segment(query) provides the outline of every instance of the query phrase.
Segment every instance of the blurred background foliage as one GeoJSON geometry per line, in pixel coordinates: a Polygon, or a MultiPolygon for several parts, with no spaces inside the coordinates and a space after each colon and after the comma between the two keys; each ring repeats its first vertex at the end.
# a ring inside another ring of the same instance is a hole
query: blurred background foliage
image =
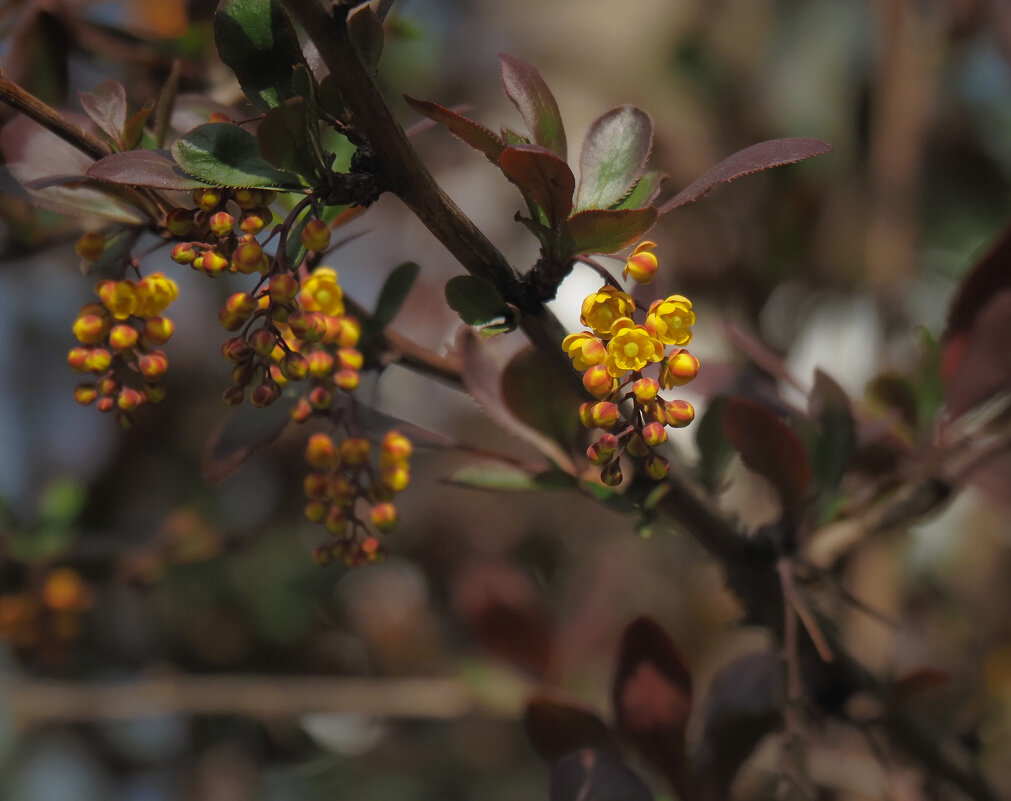
{"type": "MultiPolygon", "coordinates": [[[[546,796],[546,774],[517,723],[525,693],[546,681],[603,710],[622,626],[638,612],[655,615],[675,638],[695,678],[698,700],[721,665],[766,643],[763,633],[736,625],[741,613],[716,567],[681,533],[660,528],[646,539],[635,532],[635,520],[572,494],[485,495],[443,481],[472,458],[443,450],[419,453],[386,563],[351,572],[313,565],[311,527],[301,519],[302,435],[289,433],[213,487],[199,475],[205,442],[225,414],[219,393],[227,386],[216,311],[229,288],[171,264],[161,251],[147,261],[180,282],[166,404],[149,409],[128,434],[72,401],[74,377],[64,362],[74,313],[92,295],[71,248],[82,223],[29,207],[7,181],[0,210],[0,606],[0,796],[16,801],[206,799],[510,799],[546,796]],[[114,721],[89,688],[168,680],[167,691],[114,721]],[[321,676],[375,679],[389,691],[344,705],[311,679],[321,676]],[[405,679],[449,680],[422,703],[405,679]],[[254,676],[253,684],[200,685],[199,678],[254,676]]],[[[493,128],[516,121],[498,87],[497,51],[535,63],[555,92],[573,144],[598,114],[619,103],[635,103],[653,114],[657,133],[653,160],[676,190],[725,156],[756,141],[785,136],[814,136],[832,143],[834,154],[742,180],[664,218],[654,231],[664,290],[690,295],[700,316],[693,348],[704,364],[692,401],[758,380],[747,356],[721,326],[730,321],[769,345],[806,389],[819,366],[855,398],[879,405],[897,397],[921,412],[920,433],[928,438],[940,398],[935,350],[948,302],[973,257],[1001,229],[1011,210],[1011,12],[999,0],[633,0],[620,4],[600,0],[401,0],[390,17],[380,78],[399,117],[416,122],[400,94],[471,106],[470,116],[493,128]]],[[[994,493],[965,490],[939,516],[854,548],[839,579],[879,616],[840,604],[837,621],[846,643],[883,678],[922,677],[910,702],[928,725],[963,734],[996,786],[1011,794],[1011,617],[1006,599],[1011,552],[1004,486],[994,493]]],[[[239,87],[213,54],[210,1],[136,0],[121,3],[9,0],[0,6],[0,62],[9,76],[57,107],[80,112],[76,96],[109,76],[125,82],[132,109],[156,97],[175,57],[182,58],[182,91],[238,103],[239,87]]],[[[440,352],[451,346],[459,321],[444,303],[441,286],[461,269],[396,201],[387,197],[353,226],[361,234],[333,260],[348,294],[370,307],[387,272],[406,259],[422,265],[422,275],[394,328],[440,352]]],[[[512,219],[520,198],[482,158],[438,129],[414,139],[439,181],[517,266],[534,263],[537,243],[512,219]]],[[[497,429],[466,395],[393,366],[368,384],[361,396],[382,411],[477,445],[529,456],[523,445],[497,429]]],[[[811,745],[809,768],[831,798],[930,798],[915,770],[878,758],[857,734],[828,727],[811,745]]],[[[736,784],[741,797],[764,797],[777,785],[775,749],[759,749],[736,784]]],[[[723,499],[748,528],[760,524],[768,498],[744,478],[723,499]]],[[[553,306],[563,321],[575,327],[580,299],[598,279],[577,269],[553,306]]],[[[697,457],[691,428],[673,438],[688,462],[697,457]]]]}

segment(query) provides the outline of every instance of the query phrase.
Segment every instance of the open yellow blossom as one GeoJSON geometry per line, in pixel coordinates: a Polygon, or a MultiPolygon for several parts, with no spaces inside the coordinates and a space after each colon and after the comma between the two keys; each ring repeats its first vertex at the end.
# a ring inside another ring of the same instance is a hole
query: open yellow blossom
{"type": "Polygon", "coordinates": [[[603,364],[606,358],[607,352],[602,342],[595,336],[588,332],[569,334],[563,341],[562,346],[573,361],[574,368],[582,371],[593,365],[603,364]]]}
{"type": "Polygon", "coordinates": [[[97,284],[96,291],[102,302],[116,320],[124,320],[136,312],[138,304],[138,300],[136,292],[136,286],[131,280],[118,281],[106,280],[97,284]]]}
{"type": "Polygon", "coordinates": [[[694,324],[695,318],[691,301],[682,295],[672,295],[661,301],[655,301],[650,307],[645,325],[650,334],[664,344],[683,346],[689,343],[692,337],[690,326],[694,324]]]}
{"type": "Polygon", "coordinates": [[[589,295],[584,299],[581,309],[581,323],[593,329],[596,334],[603,335],[609,335],[614,324],[618,319],[630,317],[635,307],[633,299],[627,294],[612,286],[606,285],[598,291],[589,295]]]}
{"type": "Polygon", "coordinates": [[[136,313],[144,318],[158,315],[168,307],[178,296],[178,285],[171,279],[167,278],[164,274],[158,272],[145,277],[136,285],[137,305],[136,313]]]}
{"type": "Polygon", "coordinates": [[[664,356],[664,347],[644,326],[635,325],[629,318],[621,318],[613,325],[613,335],[607,347],[608,354],[605,363],[608,373],[615,378],[620,378],[627,370],[639,371],[650,363],[660,361],[664,356]]]}
{"type": "Polygon", "coordinates": [[[328,267],[319,267],[303,282],[300,300],[302,308],[308,311],[317,311],[332,316],[340,316],[344,314],[343,293],[337,279],[336,271],[328,267]]]}

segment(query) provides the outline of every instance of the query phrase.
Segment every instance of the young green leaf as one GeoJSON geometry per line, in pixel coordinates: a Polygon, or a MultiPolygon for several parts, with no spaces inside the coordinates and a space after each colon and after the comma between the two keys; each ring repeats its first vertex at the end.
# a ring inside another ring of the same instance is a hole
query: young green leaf
{"type": "Polygon", "coordinates": [[[656,223],[657,213],[653,207],[640,209],[608,210],[592,209],[579,212],[571,216],[563,225],[564,247],[569,254],[613,253],[631,245],[641,238],[656,223]]]}
{"type": "Polygon", "coordinates": [[[756,144],[739,151],[708,170],[674,197],[660,206],[658,212],[663,214],[688,203],[696,201],[707,193],[717,184],[729,181],[764,170],[793,163],[832,151],[831,145],[817,139],[785,138],[756,144]]]}
{"type": "Polygon", "coordinates": [[[499,157],[506,146],[505,141],[492,131],[469,119],[449,109],[432,102],[420,100],[405,95],[404,99],[414,110],[426,117],[445,126],[452,134],[482,153],[497,166],[499,157]]]}
{"type": "Polygon", "coordinates": [[[364,350],[376,337],[380,336],[395,317],[406,300],[420,272],[420,268],[415,262],[405,262],[395,267],[383,284],[373,315],[363,324],[359,347],[364,350]]]}
{"type": "Polygon", "coordinates": [[[235,74],[243,91],[252,104],[260,110],[265,111],[296,95],[294,77],[294,66],[305,62],[291,21],[277,0],[221,0],[214,17],[214,37],[221,59],[235,74]]]}
{"type": "Polygon", "coordinates": [[[243,128],[232,123],[209,123],[197,127],[173,143],[172,155],[185,172],[211,185],[240,188],[258,187],[291,188],[300,186],[296,176],[278,170],[261,158],[257,139],[243,128]]]}
{"type": "Polygon", "coordinates": [[[669,176],[657,171],[650,171],[642,175],[635,183],[631,190],[622,198],[611,206],[611,210],[638,209],[650,206],[659,194],[663,182],[669,176]]]}
{"type": "Polygon", "coordinates": [[[520,112],[535,143],[549,149],[564,161],[567,157],[566,135],[556,101],[540,74],[533,66],[519,59],[503,54],[499,54],[503,87],[506,94],[520,112]]]}
{"type": "Polygon", "coordinates": [[[480,326],[510,315],[510,310],[499,292],[489,281],[473,276],[456,276],[447,282],[445,289],[446,301],[452,309],[458,313],[463,321],[469,325],[480,326]]]}
{"type": "Polygon", "coordinates": [[[316,122],[310,120],[307,113],[307,101],[300,96],[287,100],[266,113],[257,129],[256,136],[261,157],[275,167],[285,171],[290,171],[311,180],[317,173],[319,168],[310,145],[307,127],[316,122]]]}
{"type": "Polygon", "coordinates": [[[700,456],[697,470],[703,484],[712,491],[716,490],[723,472],[733,455],[733,450],[722,431],[722,416],[726,398],[718,397],[710,400],[705,412],[695,425],[695,437],[700,456]]]}
{"type": "Polygon", "coordinates": [[[575,178],[566,162],[549,150],[539,145],[518,145],[507,147],[499,156],[499,165],[506,177],[518,186],[522,192],[544,212],[551,227],[556,228],[567,219],[572,209],[575,178]]]}
{"type": "Polygon", "coordinates": [[[99,180],[124,185],[183,191],[205,187],[209,185],[192,177],[185,172],[172,160],[170,150],[133,150],[109,155],[95,162],[87,171],[88,177],[99,180]]]}
{"type": "Polygon", "coordinates": [[[608,111],[592,124],[583,145],[580,157],[580,180],[576,198],[576,209],[606,209],[620,200],[627,194],[641,174],[652,148],[653,132],[652,120],[645,112],[633,106],[626,105],[608,111]]]}

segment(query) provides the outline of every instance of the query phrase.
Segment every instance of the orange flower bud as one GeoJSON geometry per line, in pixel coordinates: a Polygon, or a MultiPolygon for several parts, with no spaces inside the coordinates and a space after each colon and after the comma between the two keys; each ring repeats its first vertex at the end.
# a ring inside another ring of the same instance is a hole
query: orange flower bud
{"type": "Polygon", "coordinates": [[[343,347],[338,350],[336,356],[342,369],[359,370],[363,367],[363,356],[360,351],[349,347],[343,347]]]}
{"type": "Polygon", "coordinates": [[[299,354],[295,353],[291,353],[284,357],[280,365],[281,371],[285,378],[291,381],[298,381],[304,379],[308,373],[309,369],[309,365],[306,359],[299,354]]]}
{"type": "Polygon", "coordinates": [[[371,452],[371,444],[368,439],[361,437],[351,437],[341,442],[339,449],[341,458],[343,463],[351,467],[360,467],[367,463],[371,452]]]}
{"type": "Polygon", "coordinates": [[[271,303],[276,304],[289,304],[294,300],[300,290],[300,285],[296,277],[290,273],[282,273],[271,276],[269,283],[269,295],[271,303]]]}
{"type": "Polygon", "coordinates": [[[301,238],[302,244],[309,250],[315,251],[319,252],[325,250],[330,244],[331,235],[329,227],[324,223],[316,218],[308,221],[301,231],[301,238]]]}
{"type": "Polygon", "coordinates": [[[656,256],[648,250],[656,247],[656,243],[645,241],[637,246],[626,262],[622,275],[626,278],[630,275],[637,283],[647,284],[652,282],[657,271],[658,263],[656,256]]]}
{"type": "Polygon", "coordinates": [[[227,360],[237,363],[241,363],[251,357],[253,351],[245,340],[240,337],[231,337],[222,344],[221,351],[222,356],[227,360]]]}
{"type": "Polygon", "coordinates": [[[387,463],[392,463],[401,462],[409,458],[413,451],[413,445],[410,439],[393,428],[385,434],[380,444],[380,452],[381,465],[385,459],[387,463]]]}
{"type": "Polygon", "coordinates": [[[659,391],[659,383],[655,380],[651,378],[643,378],[634,382],[632,386],[633,392],[640,404],[645,404],[654,399],[659,391]]]}
{"type": "Polygon", "coordinates": [[[587,402],[580,405],[578,413],[581,424],[586,428],[594,428],[595,426],[592,416],[592,409],[594,404],[587,402]]]}
{"type": "Polygon", "coordinates": [[[150,381],[155,381],[161,378],[167,370],[168,364],[166,355],[160,351],[154,351],[154,352],[142,355],[138,361],[138,367],[144,378],[150,381]]]}
{"type": "Polygon", "coordinates": [[[75,245],[75,251],[84,260],[93,262],[99,259],[103,254],[106,244],[105,238],[100,233],[84,233],[77,241],[75,245]]]}
{"type": "Polygon", "coordinates": [[[677,428],[681,428],[690,424],[694,419],[695,414],[694,409],[691,404],[683,400],[675,400],[666,402],[665,411],[668,425],[677,428]]]}
{"type": "Polygon", "coordinates": [[[71,349],[68,353],[67,359],[69,364],[74,371],[78,373],[83,373],[88,371],[86,362],[89,352],[88,348],[78,346],[71,349]]]}
{"type": "Polygon", "coordinates": [[[329,505],[321,500],[313,500],[306,505],[304,513],[307,519],[314,523],[318,523],[322,521],[326,515],[329,509],[329,505]]]}
{"type": "Polygon", "coordinates": [[[191,242],[181,242],[174,246],[170,254],[171,260],[181,265],[193,264],[198,255],[191,242]]]}
{"type": "MultiPolygon", "coordinates": [[[[211,276],[216,276],[228,268],[229,262],[222,254],[214,250],[211,250],[204,253],[202,257],[202,261],[199,267],[202,271],[211,276]]],[[[196,261],[193,267],[197,267],[196,261]]]]}
{"type": "Polygon", "coordinates": [[[326,498],[330,481],[330,476],[324,473],[320,473],[310,472],[305,477],[303,483],[304,494],[310,499],[322,499],[326,498]]]}
{"type": "Polygon", "coordinates": [[[268,208],[262,207],[256,207],[246,211],[242,216],[239,226],[241,230],[245,233],[254,235],[259,233],[268,225],[273,221],[273,214],[268,208]]]}
{"type": "Polygon", "coordinates": [[[104,339],[109,329],[109,323],[108,318],[97,314],[90,313],[78,316],[73,326],[73,334],[82,344],[89,345],[97,344],[104,339]]]}
{"type": "Polygon", "coordinates": [[[360,383],[360,376],[359,372],[353,369],[343,369],[336,372],[334,376],[334,381],[337,387],[345,391],[350,392],[356,389],[360,383]]]}
{"type": "Polygon", "coordinates": [[[276,401],[280,395],[280,390],[278,386],[275,382],[268,380],[264,380],[264,382],[257,386],[250,395],[250,402],[255,406],[259,408],[265,407],[270,405],[276,401]]]}
{"type": "Polygon", "coordinates": [[[297,401],[294,407],[291,409],[290,416],[293,421],[297,423],[304,422],[312,413],[313,407],[309,401],[305,398],[301,396],[297,401]]]}
{"type": "Polygon", "coordinates": [[[665,389],[686,384],[696,377],[700,367],[699,361],[686,350],[682,349],[672,353],[666,360],[661,369],[660,379],[665,389]]]}
{"type": "Polygon", "coordinates": [[[309,392],[308,400],[311,406],[317,410],[324,410],[329,409],[332,403],[333,397],[332,391],[325,387],[321,386],[316,386],[309,392]]]}
{"type": "Polygon", "coordinates": [[[588,460],[594,465],[601,466],[609,462],[613,453],[605,453],[601,448],[599,443],[593,443],[587,448],[586,455],[588,460]]]}
{"type": "Polygon", "coordinates": [[[670,467],[669,461],[662,456],[652,455],[646,459],[645,466],[645,471],[649,477],[655,480],[661,480],[668,475],[670,467]]]}
{"type": "Polygon", "coordinates": [[[381,478],[384,485],[394,492],[400,492],[408,486],[410,478],[409,470],[406,466],[401,464],[388,467],[381,471],[381,478]]]}
{"type": "Polygon", "coordinates": [[[604,365],[593,365],[583,373],[583,384],[587,391],[595,397],[602,399],[611,393],[617,386],[617,380],[613,378],[604,365]]]}
{"type": "Polygon", "coordinates": [[[642,438],[647,446],[654,447],[666,442],[668,438],[665,426],[658,422],[651,422],[642,429],[642,438]]]}
{"type": "Polygon", "coordinates": [[[331,477],[327,492],[327,496],[336,503],[344,505],[353,500],[357,492],[355,485],[344,475],[339,474],[331,477]]]}
{"type": "Polygon", "coordinates": [[[208,224],[211,232],[221,239],[231,235],[234,222],[233,216],[227,212],[222,211],[214,214],[209,219],[208,224]]]}
{"type": "Polygon", "coordinates": [[[116,400],[118,407],[124,411],[132,411],[136,409],[145,402],[144,395],[139,391],[130,387],[124,387],[120,392],[116,400]]]}
{"type": "Polygon", "coordinates": [[[85,360],[85,365],[88,371],[94,373],[102,373],[109,369],[112,361],[112,354],[107,350],[103,348],[97,348],[90,351],[85,360]]]}
{"type": "Polygon", "coordinates": [[[155,345],[163,345],[170,339],[174,332],[174,324],[169,318],[160,316],[155,316],[147,319],[145,325],[144,336],[145,342],[155,345]]]}
{"type": "Polygon", "coordinates": [[[59,612],[82,611],[90,607],[93,601],[92,595],[87,586],[76,571],[70,568],[65,567],[55,569],[47,576],[43,585],[42,594],[43,603],[50,609],[59,612]]]}
{"type": "Polygon", "coordinates": [[[205,211],[210,211],[219,205],[223,200],[223,193],[221,189],[215,188],[208,188],[206,189],[198,189],[194,190],[192,195],[194,203],[201,209],[205,211]]]}
{"type": "Polygon", "coordinates": [[[397,509],[392,503],[384,502],[371,507],[371,522],[378,530],[385,531],[392,529],[397,523],[397,509]]]}
{"type": "Polygon", "coordinates": [[[194,226],[194,213],[192,209],[175,208],[166,216],[165,227],[173,236],[180,237],[188,235],[192,230],[194,226]]]}
{"type": "Polygon", "coordinates": [[[79,384],[74,391],[74,398],[76,402],[82,405],[89,405],[95,401],[98,396],[98,391],[96,386],[92,384],[79,384]]]}
{"type": "Polygon", "coordinates": [[[327,352],[322,350],[315,350],[307,355],[310,375],[315,378],[323,378],[329,375],[333,369],[334,363],[333,357],[327,352]]]}
{"type": "Polygon", "coordinates": [[[356,346],[360,338],[361,332],[361,325],[357,318],[344,316],[339,318],[340,330],[336,341],[340,348],[348,348],[356,346]]]}
{"type": "Polygon", "coordinates": [[[113,327],[109,334],[109,342],[112,348],[118,351],[123,351],[133,349],[136,345],[139,339],[139,335],[136,329],[129,325],[124,324],[120,324],[113,327]]]}
{"type": "Polygon", "coordinates": [[[118,393],[120,386],[119,382],[111,375],[103,378],[98,382],[98,389],[101,395],[110,397],[118,393]]]}
{"type": "Polygon", "coordinates": [[[348,519],[342,510],[338,507],[331,507],[328,512],[324,520],[324,525],[329,533],[336,537],[343,535],[346,531],[348,526],[348,519]]]}
{"type": "Polygon", "coordinates": [[[342,454],[338,454],[337,449],[331,437],[324,433],[315,433],[308,439],[305,452],[305,460],[311,466],[318,469],[336,468],[340,463],[342,454]]]}
{"type": "Polygon", "coordinates": [[[612,427],[617,423],[620,418],[620,411],[616,404],[608,402],[600,402],[593,405],[590,413],[591,419],[595,427],[607,429],[612,427]]]}
{"type": "Polygon", "coordinates": [[[247,339],[249,345],[259,356],[268,357],[277,345],[277,339],[272,332],[264,328],[260,328],[250,334],[247,339]]]}
{"type": "Polygon", "coordinates": [[[254,240],[247,242],[243,242],[236,247],[232,255],[232,265],[239,273],[248,274],[259,271],[262,265],[266,264],[266,257],[260,244],[254,240]]]}

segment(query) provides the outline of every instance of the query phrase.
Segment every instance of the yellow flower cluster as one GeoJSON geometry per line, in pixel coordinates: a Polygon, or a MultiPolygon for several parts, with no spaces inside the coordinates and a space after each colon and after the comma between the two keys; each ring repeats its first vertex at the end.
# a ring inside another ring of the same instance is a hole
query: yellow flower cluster
{"type": "MultiPolygon", "coordinates": [[[[695,417],[691,405],[684,400],[665,400],[657,392],[690,382],[698,372],[700,362],[683,347],[691,342],[695,315],[690,299],[676,294],[654,301],[646,311],[642,325],[635,322],[636,304],[632,297],[615,286],[607,285],[583,299],[580,321],[591,330],[570,334],[561,343],[576,369],[583,372],[583,385],[599,402],[582,404],[579,418],[588,427],[606,431],[586,452],[590,461],[601,467],[601,480],[612,487],[623,481],[619,460],[623,452],[645,460],[645,474],[661,480],[669,470],[669,462],[653,450],[667,440],[665,426],[684,427],[695,417]],[[644,377],[643,370],[659,363],[658,378],[644,377]]],[[[651,242],[642,242],[628,259],[623,273],[641,283],[651,282],[659,266],[651,242]]]]}

